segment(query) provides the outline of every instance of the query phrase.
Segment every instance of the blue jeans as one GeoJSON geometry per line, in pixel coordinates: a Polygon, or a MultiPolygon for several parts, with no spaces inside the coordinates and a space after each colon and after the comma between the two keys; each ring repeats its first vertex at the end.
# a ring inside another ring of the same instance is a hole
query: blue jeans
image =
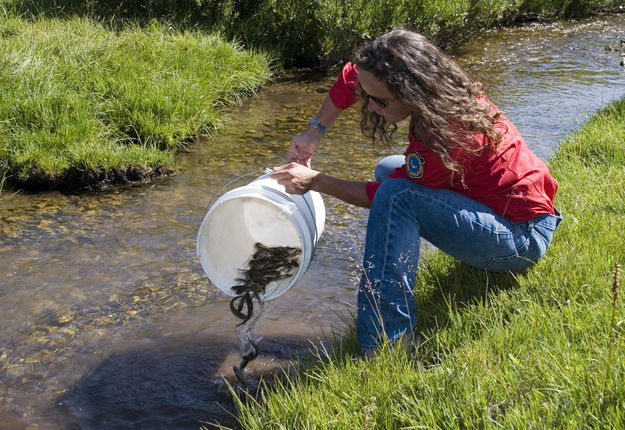
{"type": "Polygon", "coordinates": [[[421,237],[448,254],[474,267],[491,271],[518,271],[530,267],[542,257],[551,242],[553,234],[562,218],[560,214],[541,214],[531,221],[513,222],[497,214],[483,204],[448,189],[431,189],[405,179],[387,179],[390,172],[404,163],[404,156],[392,156],[384,159],[376,168],[374,176],[382,182],[373,200],[369,215],[362,274],[358,294],[357,333],[362,351],[376,349],[383,337],[394,341],[404,334],[409,334],[416,325],[414,287],[418,264],[421,237]]]}

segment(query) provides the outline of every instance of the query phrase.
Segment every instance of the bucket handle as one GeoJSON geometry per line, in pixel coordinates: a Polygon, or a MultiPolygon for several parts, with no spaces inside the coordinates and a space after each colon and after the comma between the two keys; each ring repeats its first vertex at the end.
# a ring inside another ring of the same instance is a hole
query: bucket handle
{"type": "Polygon", "coordinates": [[[264,170],[260,169],[246,173],[236,177],[223,185],[218,189],[213,194],[210,199],[206,209],[207,212],[211,208],[214,202],[216,197],[220,194],[222,190],[230,185],[235,182],[245,177],[258,174],[258,173],[267,172],[268,168],[264,170]]]}

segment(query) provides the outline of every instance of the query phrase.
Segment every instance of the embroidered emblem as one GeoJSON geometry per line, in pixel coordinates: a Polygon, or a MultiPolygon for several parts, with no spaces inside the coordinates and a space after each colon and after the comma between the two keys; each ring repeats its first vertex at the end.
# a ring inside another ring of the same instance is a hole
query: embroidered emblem
{"type": "Polygon", "coordinates": [[[424,173],[424,169],[425,159],[417,152],[411,152],[406,155],[406,169],[408,174],[411,178],[418,179],[422,178],[424,173]]]}

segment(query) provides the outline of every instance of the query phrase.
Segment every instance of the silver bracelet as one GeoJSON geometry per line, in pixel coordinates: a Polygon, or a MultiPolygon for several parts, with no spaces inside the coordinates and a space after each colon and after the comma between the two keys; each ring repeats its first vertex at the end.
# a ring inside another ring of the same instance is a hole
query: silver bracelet
{"type": "Polygon", "coordinates": [[[317,129],[323,134],[324,134],[327,132],[328,128],[322,124],[314,117],[310,119],[308,123],[313,127],[317,129]]]}

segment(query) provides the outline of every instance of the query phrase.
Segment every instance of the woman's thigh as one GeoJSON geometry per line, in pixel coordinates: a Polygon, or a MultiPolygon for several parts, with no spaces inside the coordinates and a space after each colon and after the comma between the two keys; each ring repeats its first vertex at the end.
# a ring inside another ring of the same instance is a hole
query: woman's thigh
{"type": "Polygon", "coordinates": [[[383,193],[402,209],[403,216],[418,224],[420,235],[439,249],[464,262],[475,267],[494,271],[521,270],[530,266],[538,260],[544,251],[537,246],[531,222],[513,222],[495,213],[487,206],[460,194],[446,189],[434,189],[422,186],[411,181],[402,179],[391,179],[384,182],[378,191],[383,193]]]}

